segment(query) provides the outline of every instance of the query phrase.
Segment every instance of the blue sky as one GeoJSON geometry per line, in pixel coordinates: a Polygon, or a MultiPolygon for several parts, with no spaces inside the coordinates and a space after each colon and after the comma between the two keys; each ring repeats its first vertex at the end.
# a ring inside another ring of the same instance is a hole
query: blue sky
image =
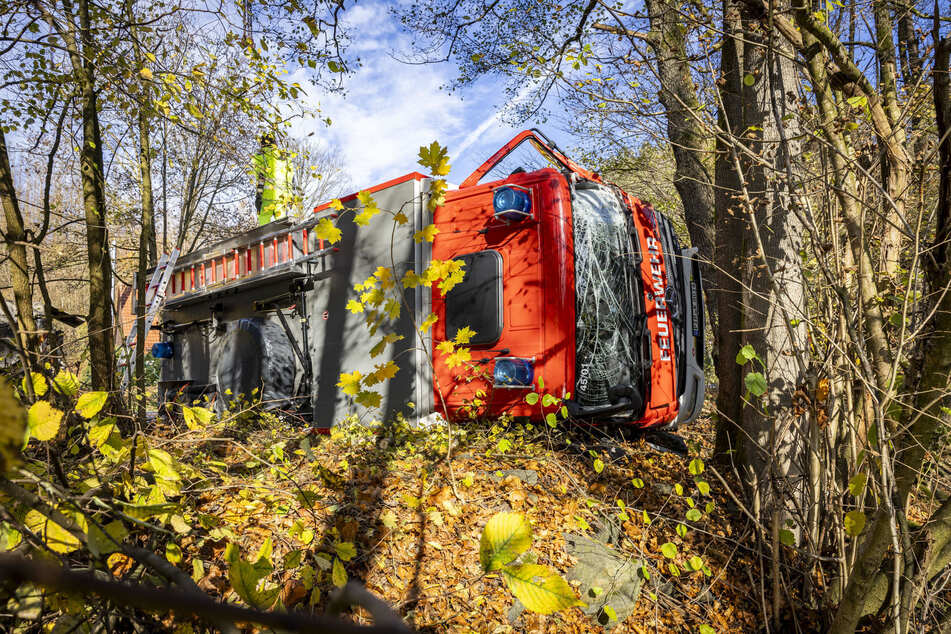
{"type": "MultiPolygon", "coordinates": [[[[451,94],[440,87],[449,83],[456,73],[452,64],[408,65],[394,59],[393,54],[409,50],[411,41],[388,11],[389,3],[361,2],[347,10],[345,20],[353,32],[352,55],[361,57],[362,67],[347,81],[347,95],[313,95],[322,115],[333,120],[329,127],[314,119],[294,123],[293,134],[302,137],[314,132],[313,138],[325,139],[339,147],[354,185],[361,188],[417,169],[416,158],[419,146],[437,140],[448,149],[452,166],[449,181],[457,184],[518,131],[533,126],[531,121],[514,128],[502,120],[500,110],[507,102],[501,81],[494,78],[485,78],[475,85],[451,94]]],[[[549,124],[539,128],[560,143],[563,139],[554,126],[549,124]]]]}

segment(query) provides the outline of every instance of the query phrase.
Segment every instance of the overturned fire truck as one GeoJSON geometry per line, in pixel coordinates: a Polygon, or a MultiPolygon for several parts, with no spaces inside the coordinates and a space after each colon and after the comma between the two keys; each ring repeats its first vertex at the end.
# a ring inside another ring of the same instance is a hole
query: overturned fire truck
{"type": "Polygon", "coordinates": [[[361,208],[357,195],[342,198],[343,211],[322,204],[303,223],[284,218],[178,259],[171,273],[161,317],[163,340],[152,352],[163,360],[159,388],[160,404],[192,402],[205,396],[223,410],[238,396],[259,398],[267,406],[295,412],[321,429],[352,416],[421,418],[433,412],[459,418],[478,396],[485,415],[541,416],[541,410],[524,399],[544,379],[544,392],[563,398],[569,415],[576,420],[627,423],[641,429],[668,429],[697,417],[704,399],[702,282],[695,249],[683,249],[668,219],[593,173],[578,166],[537,130],[521,132],[453,190],[431,214],[428,210],[430,178],[414,172],[369,188],[379,208],[402,211],[410,221],[401,226],[381,221],[359,227],[353,220],[361,208]],[[349,312],[345,306],[359,294],[352,288],[382,266],[393,269],[398,280],[409,270],[421,276],[431,260],[463,260],[465,278],[444,295],[435,286],[404,289],[402,314],[390,327],[391,334],[402,336],[385,353],[401,368],[383,387],[380,411],[367,411],[337,386],[342,372],[369,373],[380,359],[370,359],[376,337],[369,337],[362,315],[349,312]],[[467,327],[475,333],[469,341],[471,361],[451,368],[438,345],[467,327]],[[315,237],[315,225],[330,216],[343,235],[333,246],[315,237]],[[414,234],[432,223],[439,230],[432,243],[414,241],[414,234]],[[431,313],[438,318],[431,330],[416,330],[431,313]]]}

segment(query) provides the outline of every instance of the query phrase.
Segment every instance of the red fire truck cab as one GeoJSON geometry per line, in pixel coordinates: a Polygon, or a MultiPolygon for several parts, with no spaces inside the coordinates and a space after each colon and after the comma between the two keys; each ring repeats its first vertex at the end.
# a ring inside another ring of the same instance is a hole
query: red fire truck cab
{"type": "Polygon", "coordinates": [[[520,133],[445,198],[445,204],[436,210],[434,221],[439,230],[432,247],[433,259],[463,259],[466,277],[444,297],[435,289],[431,301],[437,318],[435,340],[453,340],[464,326],[475,332],[469,340],[472,362],[451,367],[450,352],[436,346],[434,391],[454,416],[467,415],[481,405],[490,414],[540,417],[542,406],[525,402],[527,392],[545,392],[562,399],[575,419],[610,419],[652,429],[693,420],[700,411],[704,393],[701,277],[693,249],[683,249],[668,219],[594,173],[577,166],[550,141],[534,130],[520,133]]]}
{"type": "Polygon", "coordinates": [[[525,131],[506,144],[429,213],[430,179],[416,171],[367,189],[381,209],[400,210],[407,223],[355,222],[362,205],[357,194],[341,198],[341,210],[322,204],[305,220],[282,219],[183,256],[171,266],[161,321],[163,341],[152,350],[161,360],[160,403],[211,401],[223,412],[239,397],[260,399],[265,406],[294,412],[320,429],[348,418],[425,417],[434,412],[457,418],[503,414],[541,418],[546,410],[525,400],[529,393],[550,394],[577,420],[631,423],[641,429],[659,429],[692,420],[699,413],[704,394],[702,285],[695,250],[682,248],[668,219],[590,171],[580,168],[538,131],[525,131]],[[385,354],[400,367],[397,375],[378,388],[380,408],[366,408],[340,384],[341,373],[369,374],[385,360],[360,315],[347,309],[359,293],[353,288],[381,267],[395,268],[395,280],[410,271],[422,276],[433,260],[463,260],[465,278],[445,294],[422,286],[403,290],[400,318],[384,328],[396,338],[385,354]],[[342,234],[333,246],[316,237],[315,225],[330,218],[342,234]],[[433,243],[415,241],[415,234],[432,223],[438,230],[433,243]],[[425,334],[415,330],[432,312],[439,318],[425,334]],[[449,341],[468,347],[470,359],[462,359],[449,341]]]}

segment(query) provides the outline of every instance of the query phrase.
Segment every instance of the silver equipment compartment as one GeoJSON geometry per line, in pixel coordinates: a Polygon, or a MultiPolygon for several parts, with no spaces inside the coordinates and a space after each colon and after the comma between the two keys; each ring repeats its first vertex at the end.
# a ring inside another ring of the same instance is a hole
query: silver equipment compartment
{"type": "Polygon", "coordinates": [[[376,365],[393,359],[401,370],[381,387],[382,408],[387,418],[400,414],[415,419],[431,412],[433,399],[431,372],[426,359],[432,340],[419,341],[412,320],[421,323],[431,311],[431,296],[421,288],[403,290],[403,304],[399,319],[371,336],[362,313],[353,314],[345,306],[355,295],[352,287],[368,278],[379,267],[394,268],[397,282],[408,269],[421,275],[431,259],[430,244],[417,244],[412,235],[433,221],[427,207],[430,180],[414,172],[380,187],[371,194],[382,212],[361,227],[353,222],[361,207],[355,196],[342,198],[344,209],[337,212],[326,209],[299,223],[283,219],[180,258],[175,267],[174,284],[161,314],[164,339],[173,344],[173,358],[163,360],[159,388],[160,404],[174,400],[186,404],[207,394],[221,412],[240,395],[260,397],[265,407],[296,410],[317,427],[326,428],[352,414],[364,420],[371,414],[337,386],[341,372],[371,373],[376,365]],[[321,218],[333,216],[342,238],[334,245],[318,242],[312,231],[321,218]],[[370,358],[370,349],[388,332],[403,336],[376,358],[370,358]],[[391,214],[402,211],[411,221],[395,228],[391,214]]]}

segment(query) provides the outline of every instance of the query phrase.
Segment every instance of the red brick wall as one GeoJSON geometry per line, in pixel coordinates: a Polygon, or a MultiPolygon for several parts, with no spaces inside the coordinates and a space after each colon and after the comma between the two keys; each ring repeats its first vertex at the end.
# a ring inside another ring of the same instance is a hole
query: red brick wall
{"type": "MultiPolygon", "coordinates": [[[[119,283],[116,288],[116,294],[115,301],[117,312],[117,330],[121,337],[123,343],[136,319],[135,315],[134,290],[132,287],[119,283]]],[[[145,351],[148,352],[153,344],[161,340],[161,334],[156,326],[158,323],[158,315],[146,339],[145,351]]]]}

